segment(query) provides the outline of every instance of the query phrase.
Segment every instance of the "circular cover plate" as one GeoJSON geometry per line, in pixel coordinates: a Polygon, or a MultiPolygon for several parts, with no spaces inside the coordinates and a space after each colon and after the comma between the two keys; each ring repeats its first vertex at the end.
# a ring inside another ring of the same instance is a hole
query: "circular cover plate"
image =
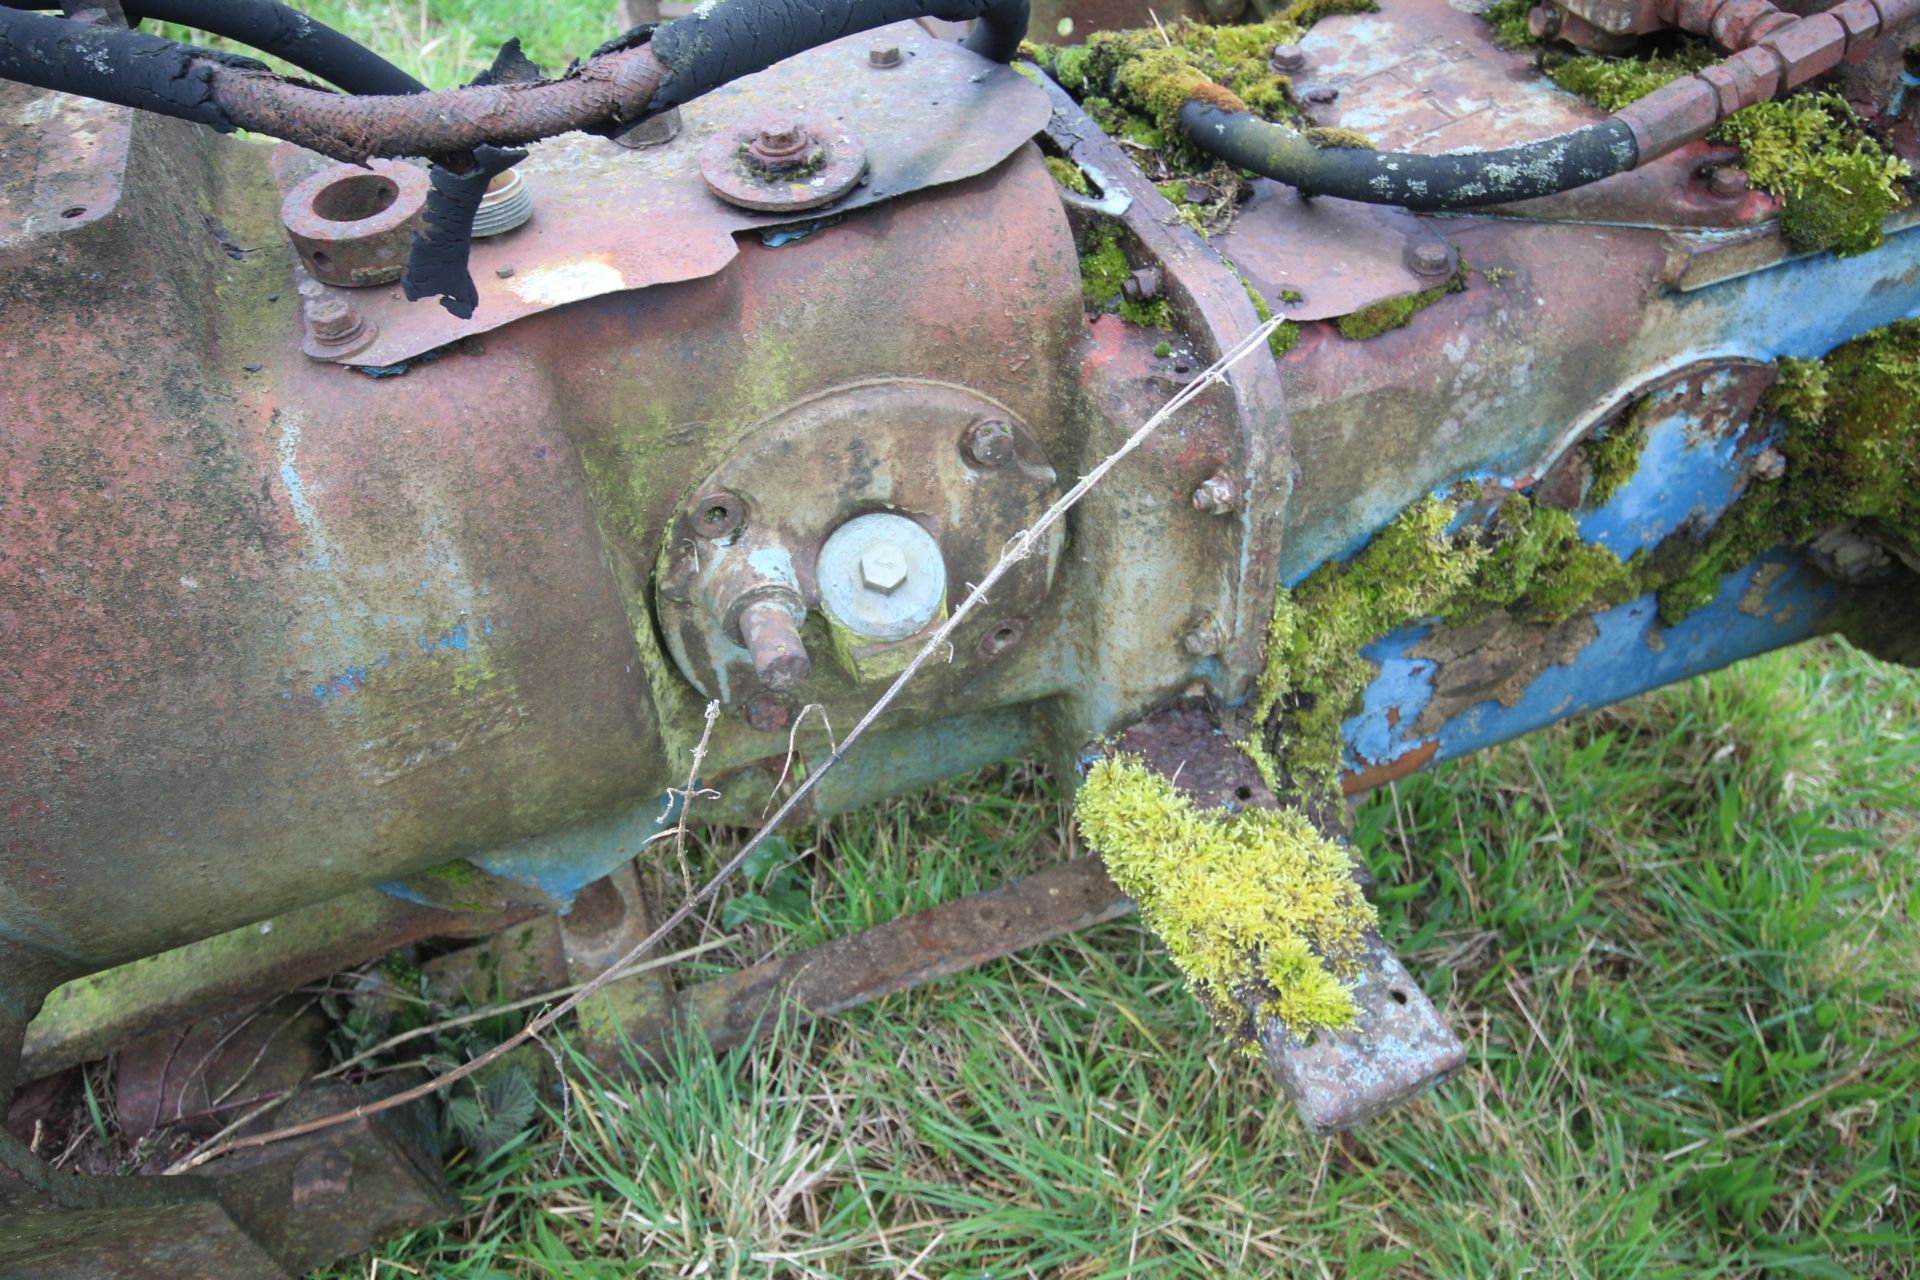
{"type": "Polygon", "coordinates": [[[721,128],[700,154],[700,169],[704,181],[717,196],[740,208],[762,212],[784,212],[809,209],[829,204],[853,188],[866,169],[864,143],[838,122],[823,116],[778,116],[763,114],[741,119],[721,128]],[[798,121],[824,151],[821,161],[809,171],[787,175],[769,174],[748,157],[748,147],[766,125],[782,119],[798,121]]]}

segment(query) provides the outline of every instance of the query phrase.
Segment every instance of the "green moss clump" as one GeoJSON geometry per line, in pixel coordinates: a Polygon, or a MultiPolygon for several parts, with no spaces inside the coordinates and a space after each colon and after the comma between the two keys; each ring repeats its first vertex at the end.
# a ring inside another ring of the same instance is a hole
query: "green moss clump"
{"type": "Polygon", "coordinates": [[[1652,402],[1649,397],[1633,407],[1619,424],[1585,439],[1580,445],[1589,473],[1589,482],[1583,504],[1594,507],[1605,505],[1635,474],[1649,432],[1645,416],[1652,402]]]}
{"type": "Polygon", "coordinates": [[[1091,189],[1083,172],[1072,162],[1061,157],[1049,156],[1045,162],[1051,176],[1062,187],[1079,195],[1091,195],[1091,189]]]}
{"type": "Polygon", "coordinates": [[[1157,357],[1164,358],[1172,355],[1172,347],[1169,342],[1163,341],[1156,344],[1153,350],[1153,354],[1157,357]]]}
{"type": "Polygon", "coordinates": [[[1461,292],[1466,288],[1468,271],[1463,260],[1454,275],[1446,283],[1420,293],[1381,300],[1340,318],[1335,323],[1341,335],[1350,340],[1365,340],[1407,325],[1418,312],[1438,301],[1447,294],[1461,292]]]}
{"type": "Polygon", "coordinates": [[[1538,43],[1532,33],[1528,23],[1528,16],[1535,0],[1497,0],[1481,14],[1493,29],[1495,43],[1505,48],[1520,48],[1538,43]]]}
{"type": "Polygon", "coordinates": [[[1130,274],[1131,268],[1119,244],[1119,233],[1115,227],[1099,226],[1089,232],[1086,246],[1080,257],[1084,303],[1090,308],[1103,308],[1120,294],[1122,286],[1130,274]]]}
{"type": "Polygon", "coordinates": [[[1304,130],[1304,135],[1309,144],[1319,149],[1338,149],[1373,150],[1377,149],[1373,141],[1364,134],[1354,130],[1334,127],[1316,127],[1304,130]]]}
{"type": "Polygon", "coordinates": [[[1166,299],[1155,299],[1150,301],[1141,302],[1121,301],[1118,310],[1123,320],[1139,326],[1167,330],[1172,329],[1172,308],[1166,299]]]}
{"type": "Polygon", "coordinates": [[[1676,79],[1696,73],[1718,60],[1710,43],[1690,36],[1665,52],[1637,57],[1578,56],[1550,65],[1545,72],[1557,85],[1605,110],[1614,112],[1676,79]]]}
{"type": "MultiPolygon", "coordinates": [[[[1364,645],[1409,621],[1441,612],[1470,582],[1488,553],[1474,536],[1447,533],[1457,511],[1453,504],[1430,498],[1413,504],[1347,563],[1325,565],[1291,591],[1280,591],[1268,632],[1265,665],[1256,686],[1254,714],[1264,724],[1276,709],[1286,710],[1285,758],[1296,791],[1322,791],[1337,788],[1342,756],[1340,726],[1372,677],[1372,664],[1358,653],[1364,645]]],[[[1271,786],[1282,789],[1274,758],[1262,746],[1250,752],[1271,786]]]]}
{"type": "Polygon", "coordinates": [[[1197,808],[1168,780],[1133,757],[1103,758],[1093,766],[1076,800],[1076,820],[1086,842],[1099,851],[1114,882],[1140,905],[1141,914],[1218,1021],[1250,1039],[1255,1024],[1249,1013],[1279,1018],[1295,1036],[1351,1025],[1357,1009],[1342,978],[1354,974],[1364,953],[1364,932],[1376,924],[1376,914],[1352,877],[1348,852],[1319,833],[1301,812],[1249,809],[1233,815],[1197,808]]]}
{"type": "Polygon", "coordinates": [[[1867,135],[1857,116],[1843,99],[1828,93],[1804,93],[1782,101],[1760,103],[1735,113],[1711,137],[1740,147],[1747,174],[1756,188],[1784,198],[1780,226],[1791,244],[1805,250],[1831,249],[1842,257],[1867,252],[1882,244],[1884,217],[1907,203],[1901,182],[1911,176],[1908,166],[1867,135]]]}
{"type": "MultiPolygon", "coordinates": [[[[1268,343],[1271,353],[1276,357],[1284,356],[1296,346],[1300,338],[1300,326],[1289,319],[1278,325],[1268,334],[1268,343]]],[[[1239,278],[1261,324],[1271,320],[1275,314],[1261,293],[1243,277],[1239,278]]]]}

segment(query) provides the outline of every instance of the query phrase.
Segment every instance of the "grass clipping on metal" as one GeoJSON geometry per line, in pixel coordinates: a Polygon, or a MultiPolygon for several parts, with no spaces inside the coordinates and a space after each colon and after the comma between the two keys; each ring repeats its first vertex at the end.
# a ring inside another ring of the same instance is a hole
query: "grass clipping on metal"
{"type": "Polygon", "coordinates": [[[1074,805],[1081,833],[1101,854],[1114,883],[1137,902],[1142,916],[1218,1023],[1246,1035],[1253,1020],[1276,1017],[1301,1039],[1314,1029],[1350,1026],[1357,1009],[1344,979],[1352,976],[1364,951],[1363,933],[1377,922],[1375,912],[1353,878],[1348,848],[1320,833],[1302,811],[1250,809],[1233,814],[1197,807],[1171,781],[1131,756],[1106,757],[1092,767],[1074,805]]]}

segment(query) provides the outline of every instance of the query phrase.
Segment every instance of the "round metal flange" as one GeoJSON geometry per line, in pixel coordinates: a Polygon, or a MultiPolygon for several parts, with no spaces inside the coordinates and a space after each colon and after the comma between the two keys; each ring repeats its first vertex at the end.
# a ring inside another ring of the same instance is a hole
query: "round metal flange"
{"type": "Polygon", "coordinates": [[[283,202],[280,217],[305,268],[316,280],[339,287],[365,287],[397,281],[404,272],[408,250],[429,192],[429,180],[424,170],[404,162],[376,159],[363,166],[334,164],[314,174],[293,188],[283,202]]]}
{"type": "MultiPolygon", "coordinates": [[[[676,666],[701,693],[741,709],[768,690],[736,625],[743,604],[770,596],[794,602],[812,662],[796,701],[824,703],[835,715],[871,700],[871,683],[897,672],[965,594],[994,567],[1010,539],[1034,522],[1059,493],[1058,477],[1039,438],[1008,407],[960,387],[916,379],[853,384],[798,402],[758,424],[687,496],[664,538],[656,572],[656,620],[676,666]],[[992,465],[978,460],[972,442],[990,440],[992,465]]],[[[903,705],[949,700],[986,665],[1010,661],[1043,615],[1064,540],[1056,524],[1040,549],[1010,569],[993,592],[994,612],[963,620],[953,636],[953,659],[929,664],[903,705]]]]}
{"type": "Polygon", "coordinates": [[[782,213],[824,206],[843,196],[857,184],[867,165],[864,143],[837,122],[825,116],[764,114],[744,118],[723,127],[701,152],[700,169],[707,186],[724,201],[749,211],[782,213]],[[804,137],[797,146],[785,141],[796,128],[804,137]],[[769,138],[781,141],[768,146],[769,138]]]}

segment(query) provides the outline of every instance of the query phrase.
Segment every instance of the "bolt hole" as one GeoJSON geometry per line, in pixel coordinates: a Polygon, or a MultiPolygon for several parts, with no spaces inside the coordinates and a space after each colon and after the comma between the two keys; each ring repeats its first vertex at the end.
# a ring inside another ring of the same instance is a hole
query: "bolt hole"
{"type": "Polygon", "coordinates": [[[712,506],[704,514],[703,519],[709,523],[716,524],[724,523],[730,515],[729,509],[724,506],[712,506]]]}
{"type": "Polygon", "coordinates": [[[709,539],[724,538],[736,532],[744,521],[744,508],[742,503],[727,493],[714,493],[703,497],[693,505],[691,518],[696,534],[709,539]]]}
{"type": "Polygon", "coordinates": [[[1405,991],[1398,988],[1392,988],[1389,992],[1390,999],[1397,1005],[1404,1006],[1408,1004],[1409,997],[1405,991]]]}
{"type": "Polygon", "coordinates": [[[315,251],[311,256],[313,264],[317,266],[324,267],[330,265],[331,259],[329,255],[323,252],[315,251]]]}
{"type": "Polygon", "coordinates": [[[390,207],[399,196],[398,184],[385,175],[369,173],[345,177],[322,188],[315,196],[312,203],[313,212],[323,220],[338,223],[356,222],[375,216],[390,207]]]}
{"type": "Polygon", "coordinates": [[[1247,801],[1252,799],[1254,794],[1252,788],[1246,785],[1242,785],[1236,788],[1235,794],[1236,798],[1242,801],[1247,801]]]}
{"type": "Polygon", "coordinates": [[[86,206],[70,206],[61,212],[61,217],[67,219],[73,219],[83,216],[87,211],[86,206]]]}

